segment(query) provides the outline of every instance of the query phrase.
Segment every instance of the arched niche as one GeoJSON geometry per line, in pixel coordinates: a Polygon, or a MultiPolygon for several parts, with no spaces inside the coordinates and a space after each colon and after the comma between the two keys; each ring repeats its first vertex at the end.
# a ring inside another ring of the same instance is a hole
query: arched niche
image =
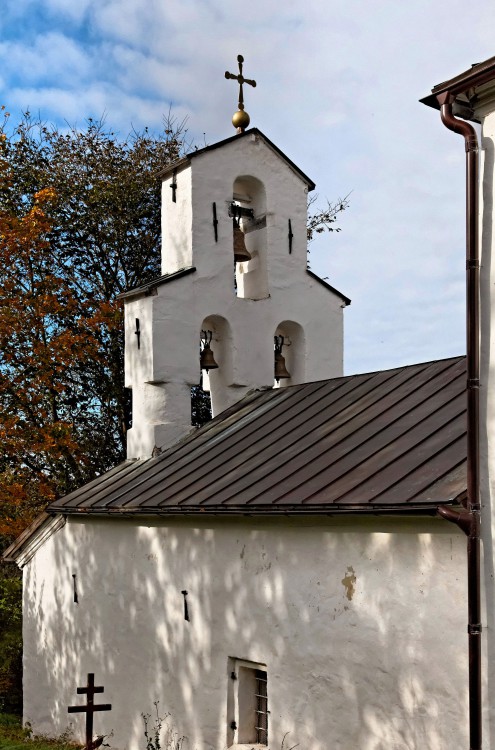
{"type": "Polygon", "coordinates": [[[236,288],[236,293],[239,298],[253,299],[254,300],[267,298],[269,295],[267,265],[266,193],[264,185],[259,179],[248,175],[244,175],[236,178],[233,185],[233,203],[243,209],[252,211],[253,216],[241,216],[240,225],[243,232],[246,248],[251,255],[251,260],[235,264],[236,288]]]}
{"type": "Polygon", "coordinates": [[[201,331],[212,331],[210,347],[218,367],[202,373],[202,389],[210,393],[212,414],[214,416],[224,410],[228,404],[228,388],[232,381],[233,364],[232,353],[233,349],[231,328],[229,323],[224,317],[217,315],[209,315],[202,322],[198,338],[201,331]]]}
{"type": "Polygon", "coordinates": [[[275,380],[275,387],[281,387],[305,382],[306,344],[304,330],[301,325],[293,321],[287,321],[280,322],[275,331],[274,336],[284,336],[284,344],[282,348],[282,354],[285,360],[286,369],[290,374],[290,378],[286,379],[281,379],[278,384],[275,380]]]}

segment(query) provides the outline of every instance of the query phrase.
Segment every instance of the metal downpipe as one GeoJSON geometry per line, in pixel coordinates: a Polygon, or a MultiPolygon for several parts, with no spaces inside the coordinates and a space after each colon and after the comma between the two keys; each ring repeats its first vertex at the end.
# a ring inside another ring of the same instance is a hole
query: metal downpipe
{"type": "Polygon", "coordinates": [[[464,137],[466,154],[466,336],[467,358],[467,497],[465,505],[466,510],[459,513],[445,506],[438,507],[438,513],[443,517],[457,524],[467,536],[468,620],[469,667],[469,728],[470,750],[481,750],[482,746],[481,634],[480,573],[480,509],[479,444],[479,284],[480,267],[478,244],[478,144],[476,132],[467,121],[455,119],[452,110],[454,96],[448,92],[437,96],[441,109],[441,120],[446,127],[464,137]]]}

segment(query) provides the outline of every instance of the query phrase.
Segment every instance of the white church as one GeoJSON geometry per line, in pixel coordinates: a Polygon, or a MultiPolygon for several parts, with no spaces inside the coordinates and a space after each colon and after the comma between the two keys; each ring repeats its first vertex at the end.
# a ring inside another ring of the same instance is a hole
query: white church
{"type": "MultiPolygon", "coordinates": [[[[126,462],[52,505],[5,553],[24,570],[24,717],[36,731],[56,735],[72,726],[75,737],[84,741],[84,717],[67,711],[87,698],[75,692],[93,673],[111,710],[94,713],[94,734],[114,733],[109,741],[114,749],[137,750],[145,746],[142,713],[152,713],[155,701],[167,719],[168,749],[207,750],[266,748],[273,750],[380,750],[482,748],[473,726],[473,686],[469,689],[466,536],[461,525],[445,519],[476,515],[467,498],[466,357],[459,357],[356,376],[343,376],[343,311],[351,300],[307,270],[306,211],[312,181],[257,128],[248,128],[240,107],[240,133],[188,155],[162,172],[162,275],[153,282],[125,293],[125,384],[132,389],[133,415],[126,462]],[[200,369],[211,396],[213,419],[200,429],[191,428],[191,387],[199,381],[200,369]]],[[[491,465],[495,409],[491,362],[494,273],[491,266],[495,151],[495,61],[494,57],[434,89],[425,103],[450,108],[455,122],[481,121],[480,233],[481,261],[481,369],[480,410],[482,635],[470,621],[470,643],[481,644],[483,748],[495,748],[495,607],[491,465]]]]}

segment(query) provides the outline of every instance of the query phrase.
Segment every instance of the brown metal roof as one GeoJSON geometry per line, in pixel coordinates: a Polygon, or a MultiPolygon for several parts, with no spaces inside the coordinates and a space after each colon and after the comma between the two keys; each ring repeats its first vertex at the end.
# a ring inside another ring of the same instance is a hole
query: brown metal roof
{"type": "Polygon", "coordinates": [[[432,512],[438,504],[458,501],[466,490],[465,357],[450,359],[271,390],[255,392],[158,457],[125,463],[48,507],[48,513],[129,513],[150,514],[219,513],[223,514],[373,512],[432,512]]]}
{"type": "Polygon", "coordinates": [[[450,79],[435,86],[432,91],[435,95],[447,91],[449,91],[454,94],[462,93],[473,87],[478,86],[493,80],[495,77],[495,56],[480,63],[475,63],[467,70],[450,79]]]}
{"type": "Polygon", "coordinates": [[[437,109],[441,109],[436,96],[447,91],[456,96],[457,111],[453,113],[470,120],[479,121],[476,116],[472,105],[475,100],[477,91],[482,87],[492,82],[495,78],[495,57],[492,57],[480,63],[473,64],[470,68],[454,77],[437,85],[432,89],[432,93],[421,99],[420,102],[437,109]]]}

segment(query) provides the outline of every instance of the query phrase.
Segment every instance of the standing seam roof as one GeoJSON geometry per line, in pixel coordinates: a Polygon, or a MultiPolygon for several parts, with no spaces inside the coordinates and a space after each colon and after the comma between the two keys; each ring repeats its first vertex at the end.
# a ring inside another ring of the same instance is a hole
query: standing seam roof
{"type": "Polygon", "coordinates": [[[265,391],[255,392],[159,456],[146,460],[126,462],[75,492],[49,506],[48,513],[142,513],[151,514],[204,512],[215,513],[282,513],[434,510],[437,504],[457,501],[465,493],[466,431],[465,398],[465,357],[455,358],[265,391]]]}

